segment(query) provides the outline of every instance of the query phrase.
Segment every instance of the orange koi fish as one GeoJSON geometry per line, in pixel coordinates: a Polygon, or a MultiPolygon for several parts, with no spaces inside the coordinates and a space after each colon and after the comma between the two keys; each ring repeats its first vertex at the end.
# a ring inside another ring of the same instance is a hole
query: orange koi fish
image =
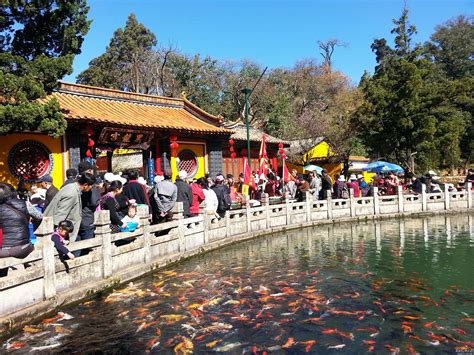
{"type": "Polygon", "coordinates": [[[287,342],[281,347],[283,348],[289,348],[295,344],[294,338],[290,338],[292,337],[288,338],[287,342]]]}
{"type": "Polygon", "coordinates": [[[304,345],[305,345],[305,352],[309,352],[310,351],[312,346],[314,346],[317,342],[314,340],[310,340],[308,341],[302,342],[298,342],[299,344],[304,345]]]}

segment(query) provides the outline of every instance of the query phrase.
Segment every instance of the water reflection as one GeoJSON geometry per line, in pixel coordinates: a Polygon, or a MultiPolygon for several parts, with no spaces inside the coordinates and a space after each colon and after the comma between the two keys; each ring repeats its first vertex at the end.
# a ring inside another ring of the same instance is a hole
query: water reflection
{"type": "Polygon", "coordinates": [[[472,266],[474,255],[473,216],[458,215],[371,222],[323,225],[312,229],[299,230],[249,241],[194,258],[96,299],[65,310],[62,314],[29,327],[3,345],[3,350],[23,352],[33,351],[54,352],[154,353],[171,352],[227,352],[231,353],[280,352],[302,353],[313,352],[363,353],[369,351],[415,353],[452,352],[471,347],[474,334],[474,277],[472,266]]]}

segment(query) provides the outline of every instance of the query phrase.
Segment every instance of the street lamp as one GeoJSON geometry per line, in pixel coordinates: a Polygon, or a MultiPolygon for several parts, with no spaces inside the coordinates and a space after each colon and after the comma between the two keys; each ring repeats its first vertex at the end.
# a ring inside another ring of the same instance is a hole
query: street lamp
{"type": "Polygon", "coordinates": [[[249,168],[251,166],[250,163],[250,155],[251,157],[250,148],[250,136],[249,129],[248,110],[248,101],[249,97],[253,90],[248,88],[245,88],[240,91],[245,94],[245,117],[246,125],[247,141],[248,161],[249,168]]]}

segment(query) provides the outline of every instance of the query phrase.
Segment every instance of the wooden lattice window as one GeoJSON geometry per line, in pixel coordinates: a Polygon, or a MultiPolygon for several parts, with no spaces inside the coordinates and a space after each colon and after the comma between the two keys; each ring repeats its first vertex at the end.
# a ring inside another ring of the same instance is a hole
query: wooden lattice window
{"type": "Polygon", "coordinates": [[[179,153],[177,161],[177,165],[178,171],[184,170],[188,173],[188,177],[192,178],[193,177],[195,176],[198,170],[198,161],[196,155],[190,150],[184,150],[179,153]]]}
{"type": "Polygon", "coordinates": [[[9,168],[13,175],[18,178],[22,178],[26,181],[34,181],[47,174],[50,174],[53,168],[53,159],[50,150],[43,144],[36,141],[28,140],[26,141],[22,141],[16,144],[10,151],[8,157],[8,162],[9,168]]]}

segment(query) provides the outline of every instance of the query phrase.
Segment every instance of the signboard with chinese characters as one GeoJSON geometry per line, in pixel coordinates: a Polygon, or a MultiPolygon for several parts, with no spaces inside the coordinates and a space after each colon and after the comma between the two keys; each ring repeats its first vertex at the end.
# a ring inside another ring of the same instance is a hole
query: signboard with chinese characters
{"type": "Polygon", "coordinates": [[[98,143],[103,144],[112,144],[117,145],[122,147],[142,149],[148,149],[150,142],[154,136],[154,132],[148,131],[139,131],[135,130],[118,128],[108,127],[104,127],[101,133],[99,138],[98,143]]]}

